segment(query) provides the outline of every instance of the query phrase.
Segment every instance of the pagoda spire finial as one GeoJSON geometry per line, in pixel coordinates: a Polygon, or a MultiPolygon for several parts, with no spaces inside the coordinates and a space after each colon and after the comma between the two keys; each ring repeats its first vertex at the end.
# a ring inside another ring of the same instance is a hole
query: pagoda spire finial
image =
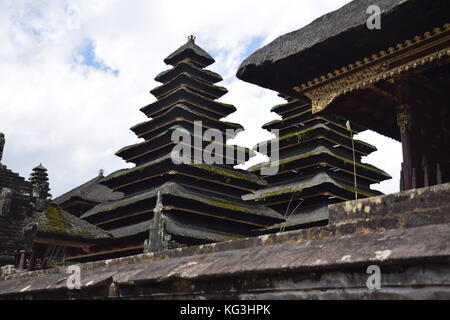
{"type": "Polygon", "coordinates": [[[194,44],[195,44],[196,37],[193,35],[189,35],[188,38],[188,42],[190,42],[194,44]]]}

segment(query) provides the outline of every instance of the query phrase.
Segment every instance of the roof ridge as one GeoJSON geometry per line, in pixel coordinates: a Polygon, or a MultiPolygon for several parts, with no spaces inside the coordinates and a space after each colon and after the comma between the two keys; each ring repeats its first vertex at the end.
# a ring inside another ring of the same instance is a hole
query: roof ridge
{"type": "Polygon", "coordinates": [[[165,63],[174,66],[181,61],[185,60],[189,56],[193,54],[194,59],[193,60],[203,67],[210,65],[216,61],[203,49],[191,41],[189,41],[173,52],[168,56],[164,60],[165,63]],[[202,61],[196,61],[195,58],[200,58],[198,59],[202,61]]]}

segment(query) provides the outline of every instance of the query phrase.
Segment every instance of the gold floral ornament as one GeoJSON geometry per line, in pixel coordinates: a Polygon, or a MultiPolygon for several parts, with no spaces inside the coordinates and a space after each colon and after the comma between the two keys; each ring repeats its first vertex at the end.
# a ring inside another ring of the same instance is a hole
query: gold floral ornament
{"type": "Polygon", "coordinates": [[[449,46],[450,38],[450,24],[446,24],[443,28],[435,28],[432,33],[426,32],[423,37],[417,36],[412,40],[408,40],[403,43],[398,44],[395,48],[391,47],[384,51],[384,50],[363,59],[326,75],[304,83],[299,86],[293,87],[293,90],[311,99],[312,105],[312,112],[317,113],[323,110],[329,105],[338,97],[352,91],[366,88],[382,80],[389,79],[397,75],[443,58],[444,57],[450,56],[450,50],[449,46]],[[434,47],[436,51],[415,59],[418,54],[426,52],[434,47]],[[422,46],[413,47],[421,43],[426,40],[428,43],[422,46]],[[399,64],[400,60],[406,60],[407,62],[399,64]],[[429,42],[433,37],[434,41],[429,42]]]}

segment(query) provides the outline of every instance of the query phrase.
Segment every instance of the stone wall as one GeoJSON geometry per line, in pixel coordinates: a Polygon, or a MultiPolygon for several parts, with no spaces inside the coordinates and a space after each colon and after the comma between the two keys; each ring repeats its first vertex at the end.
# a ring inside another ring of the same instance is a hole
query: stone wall
{"type": "Polygon", "coordinates": [[[190,247],[117,259],[81,264],[81,290],[69,290],[66,283],[69,276],[63,268],[7,276],[0,283],[0,298],[7,299],[141,299],[179,299],[184,298],[201,299],[376,299],[450,299],[450,186],[446,184],[392,195],[343,203],[329,207],[330,221],[329,226],[207,245],[190,247]],[[370,290],[366,285],[371,276],[368,272],[369,266],[378,266],[380,270],[380,289],[370,290]]]}

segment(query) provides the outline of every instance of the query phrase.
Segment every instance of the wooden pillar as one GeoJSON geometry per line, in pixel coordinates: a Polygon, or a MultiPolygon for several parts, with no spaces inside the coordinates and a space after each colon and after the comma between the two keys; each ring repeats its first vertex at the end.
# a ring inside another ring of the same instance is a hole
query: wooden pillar
{"type": "Polygon", "coordinates": [[[397,107],[397,121],[400,131],[401,136],[402,148],[403,162],[401,166],[401,191],[406,190],[413,188],[413,172],[414,170],[412,158],[412,149],[411,118],[410,105],[402,104],[397,107]]]}
{"type": "Polygon", "coordinates": [[[401,181],[401,191],[417,188],[424,186],[424,170],[422,170],[422,166],[423,142],[418,133],[420,122],[418,116],[415,112],[417,109],[411,97],[411,89],[406,78],[401,78],[396,83],[396,98],[398,102],[397,109],[397,123],[399,127],[402,145],[403,162],[401,169],[402,178],[401,181]]]}

